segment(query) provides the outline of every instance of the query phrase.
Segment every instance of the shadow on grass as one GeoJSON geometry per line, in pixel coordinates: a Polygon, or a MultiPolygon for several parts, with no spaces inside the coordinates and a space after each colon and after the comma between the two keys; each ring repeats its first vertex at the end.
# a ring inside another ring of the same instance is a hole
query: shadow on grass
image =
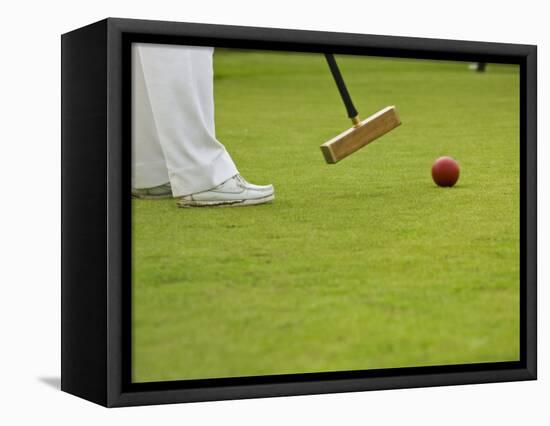
{"type": "Polygon", "coordinates": [[[466,185],[462,184],[455,185],[451,187],[441,187],[437,186],[435,184],[430,186],[431,190],[432,189],[443,191],[462,190],[467,189],[471,189],[472,187],[471,185],[465,184],[466,185]]]}

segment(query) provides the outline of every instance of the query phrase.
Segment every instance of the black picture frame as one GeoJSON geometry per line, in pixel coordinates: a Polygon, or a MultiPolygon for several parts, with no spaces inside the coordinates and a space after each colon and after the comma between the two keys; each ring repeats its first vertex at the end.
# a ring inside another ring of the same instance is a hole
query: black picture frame
{"type": "Polygon", "coordinates": [[[526,45],[337,33],[108,18],[62,36],[62,369],[62,390],[108,407],[308,394],[525,380],[536,379],[536,327],[537,245],[536,240],[537,46],[526,45]],[[392,57],[520,64],[520,223],[520,361],[509,362],[268,376],[147,383],[130,383],[131,353],[130,329],[131,313],[130,143],[129,84],[130,44],[135,41],[255,49],[367,55],[392,57]]]}

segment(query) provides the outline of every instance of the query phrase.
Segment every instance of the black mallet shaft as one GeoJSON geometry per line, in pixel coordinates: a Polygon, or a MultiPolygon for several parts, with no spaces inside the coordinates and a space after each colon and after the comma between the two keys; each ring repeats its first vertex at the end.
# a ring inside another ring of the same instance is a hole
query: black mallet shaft
{"type": "Polygon", "coordinates": [[[326,53],[325,56],[332,74],[345,106],[349,117],[352,121],[354,125],[358,125],[360,121],[358,117],[358,113],[353,103],[342,76],[333,54],[326,53]]]}

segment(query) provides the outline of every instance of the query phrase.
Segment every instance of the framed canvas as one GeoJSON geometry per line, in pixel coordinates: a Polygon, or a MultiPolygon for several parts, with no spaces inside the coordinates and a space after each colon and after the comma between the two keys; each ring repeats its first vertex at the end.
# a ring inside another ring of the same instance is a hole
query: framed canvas
{"type": "Polygon", "coordinates": [[[62,390],[107,407],[525,380],[536,379],[536,103],[537,46],[109,18],[62,35],[62,390]]]}

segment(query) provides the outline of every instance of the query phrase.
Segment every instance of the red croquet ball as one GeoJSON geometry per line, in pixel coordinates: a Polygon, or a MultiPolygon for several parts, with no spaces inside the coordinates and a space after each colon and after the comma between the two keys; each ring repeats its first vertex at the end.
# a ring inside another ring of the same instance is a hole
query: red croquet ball
{"type": "Polygon", "coordinates": [[[459,165],[453,158],[446,156],[438,158],[433,164],[432,167],[432,177],[434,181],[438,186],[445,187],[452,187],[457,181],[459,177],[459,165]]]}

